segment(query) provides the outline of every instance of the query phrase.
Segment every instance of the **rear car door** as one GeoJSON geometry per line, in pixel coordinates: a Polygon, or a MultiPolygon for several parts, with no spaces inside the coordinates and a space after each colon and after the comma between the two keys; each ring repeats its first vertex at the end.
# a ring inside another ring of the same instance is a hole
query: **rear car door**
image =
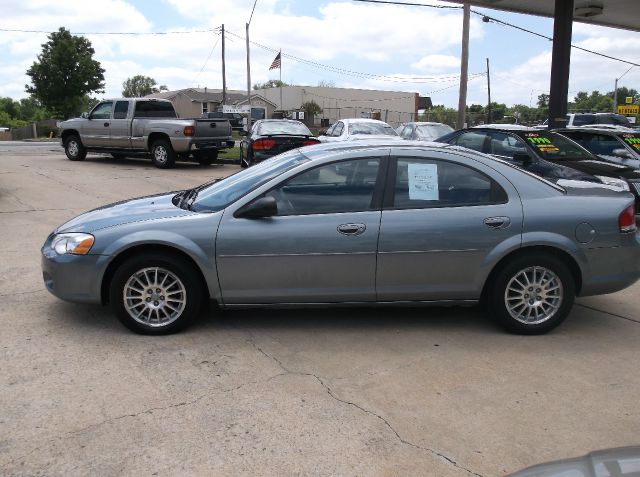
{"type": "Polygon", "coordinates": [[[511,183],[491,168],[471,160],[461,163],[458,156],[443,152],[418,153],[411,151],[398,151],[390,161],[380,229],[377,276],[377,300],[382,301],[477,300],[492,261],[489,255],[497,250],[520,246],[523,214],[520,197],[511,183]]]}
{"type": "Polygon", "coordinates": [[[216,259],[222,295],[226,305],[242,304],[368,302],[375,300],[376,254],[381,211],[378,178],[386,164],[387,150],[383,156],[360,152],[348,160],[317,166],[285,181],[264,194],[275,198],[278,206],[278,216],[262,219],[237,218],[226,210],[221,221],[216,241],[216,259]]]}

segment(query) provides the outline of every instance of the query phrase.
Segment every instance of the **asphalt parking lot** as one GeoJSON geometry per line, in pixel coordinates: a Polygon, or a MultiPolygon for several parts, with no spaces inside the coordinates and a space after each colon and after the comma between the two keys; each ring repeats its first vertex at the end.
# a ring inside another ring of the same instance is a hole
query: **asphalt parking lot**
{"type": "Polygon", "coordinates": [[[239,170],[235,164],[203,168],[186,162],[171,170],[156,170],[148,160],[117,160],[92,154],[79,164],[67,160],[58,144],[0,144],[0,431],[0,475],[181,475],[500,476],[540,462],[583,454],[596,449],[640,444],[640,370],[640,313],[636,304],[640,284],[613,295],[580,299],[566,323],[549,335],[532,337],[506,335],[475,308],[381,308],[373,309],[204,312],[197,324],[181,334],[163,337],[138,336],[123,328],[107,308],[63,303],[43,288],[40,269],[40,246],[54,227],[82,211],[126,198],[186,188],[239,170]]]}

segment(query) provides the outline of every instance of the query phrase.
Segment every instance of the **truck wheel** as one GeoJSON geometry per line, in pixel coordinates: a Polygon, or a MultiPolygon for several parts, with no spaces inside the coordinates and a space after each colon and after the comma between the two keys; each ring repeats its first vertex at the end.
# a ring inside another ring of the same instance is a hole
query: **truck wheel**
{"type": "Polygon", "coordinates": [[[218,159],[218,151],[212,151],[214,152],[202,153],[199,154],[195,157],[197,161],[201,166],[208,166],[210,165],[218,159]]]}
{"type": "Polygon", "coordinates": [[[152,144],[151,151],[152,161],[155,166],[162,169],[172,168],[175,164],[176,158],[177,156],[170,143],[167,139],[157,139],[152,144]]]}
{"type": "Polygon", "coordinates": [[[69,160],[74,161],[81,161],[85,159],[87,153],[86,149],[83,145],[78,135],[73,134],[69,136],[66,140],[64,145],[65,153],[69,160]]]}

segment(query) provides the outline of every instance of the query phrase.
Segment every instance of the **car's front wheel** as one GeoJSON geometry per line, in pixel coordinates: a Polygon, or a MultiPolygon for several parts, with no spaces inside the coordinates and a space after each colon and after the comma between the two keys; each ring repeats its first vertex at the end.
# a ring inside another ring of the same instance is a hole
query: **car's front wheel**
{"type": "Polygon", "coordinates": [[[65,153],[69,160],[74,161],[81,161],[85,159],[87,152],[78,135],[73,134],[68,137],[65,142],[65,153]]]}
{"type": "Polygon", "coordinates": [[[167,255],[151,254],[143,254],[126,261],[118,267],[111,282],[110,291],[110,300],[112,308],[121,322],[130,329],[138,333],[155,335],[172,333],[182,330],[192,322],[200,310],[203,298],[202,287],[198,274],[189,263],[184,260],[167,255]]]}
{"type": "Polygon", "coordinates": [[[502,268],[497,274],[490,290],[489,303],[492,312],[500,324],[512,332],[520,334],[541,334],[551,330],[563,322],[571,310],[575,296],[575,284],[573,276],[565,263],[557,257],[542,253],[531,253],[514,259],[502,268]]]}

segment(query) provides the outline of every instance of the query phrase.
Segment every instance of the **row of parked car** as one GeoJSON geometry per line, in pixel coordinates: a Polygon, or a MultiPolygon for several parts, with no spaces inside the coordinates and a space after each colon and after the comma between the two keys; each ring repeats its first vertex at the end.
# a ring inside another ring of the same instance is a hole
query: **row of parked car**
{"type": "Polygon", "coordinates": [[[448,125],[432,122],[412,122],[403,124],[395,130],[385,122],[371,119],[356,118],[338,120],[322,134],[316,138],[302,122],[287,120],[259,120],[241,143],[241,165],[245,167],[288,150],[307,145],[366,139],[398,139],[441,142],[463,147],[504,159],[554,182],[560,179],[593,182],[633,193],[636,199],[637,213],[640,213],[640,132],[618,125],[602,125],[564,128],[551,131],[544,129],[516,125],[494,124],[463,129],[455,131],[448,125]]]}

